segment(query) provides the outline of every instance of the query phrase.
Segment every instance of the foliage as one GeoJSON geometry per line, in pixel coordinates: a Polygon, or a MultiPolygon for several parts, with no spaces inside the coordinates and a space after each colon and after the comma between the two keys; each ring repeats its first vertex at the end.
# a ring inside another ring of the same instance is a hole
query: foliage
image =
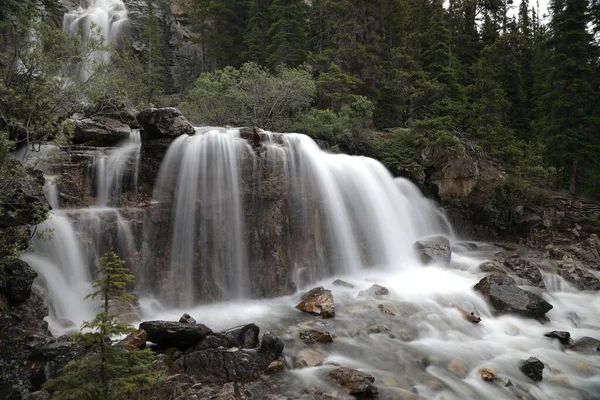
{"type": "MultiPolygon", "coordinates": [[[[155,12],[154,0],[146,0],[146,13],[142,31],[142,38],[144,45],[142,60],[143,58],[144,71],[141,75],[143,78],[141,83],[146,92],[145,101],[149,104],[155,103],[157,98],[163,91],[165,76],[164,70],[165,66],[165,61],[161,53],[162,47],[159,36],[159,26],[158,19],[155,12]]],[[[132,69],[127,67],[133,66],[131,61],[127,60],[128,54],[123,54],[119,59],[122,69],[132,73],[132,69]]]]}
{"type": "Polygon", "coordinates": [[[156,379],[156,375],[152,370],[153,353],[149,350],[130,350],[120,345],[111,343],[112,339],[136,331],[127,324],[120,322],[110,311],[110,301],[129,302],[133,301],[133,296],[126,292],[126,285],[133,282],[134,278],[123,266],[124,262],[114,252],[109,252],[100,261],[101,266],[100,271],[101,278],[93,282],[92,287],[96,290],[85,298],[101,299],[102,305],[101,310],[92,321],[85,322],[82,326],[83,332],[74,336],[88,351],[85,355],[68,363],[60,372],[58,377],[47,382],[44,388],[53,393],[53,398],[62,399],[125,399],[141,388],[152,385],[156,379]]]}
{"type": "Polygon", "coordinates": [[[230,67],[211,73],[203,73],[198,79],[194,87],[180,106],[182,110],[193,121],[200,124],[217,125],[235,125],[239,126],[248,125],[272,129],[286,125],[296,114],[309,106],[315,94],[316,89],[314,81],[308,69],[303,67],[295,68],[280,66],[272,73],[254,63],[246,63],[239,69],[230,67]]]}

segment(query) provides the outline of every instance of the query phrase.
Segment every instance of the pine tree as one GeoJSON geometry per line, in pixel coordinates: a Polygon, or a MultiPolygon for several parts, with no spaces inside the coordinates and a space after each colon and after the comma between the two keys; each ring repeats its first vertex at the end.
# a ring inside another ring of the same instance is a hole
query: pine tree
{"type": "Polygon", "coordinates": [[[268,31],[269,39],[267,63],[271,66],[276,66],[280,64],[285,64],[292,67],[296,67],[306,61],[308,53],[308,45],[307,40],[308,28],[307,23],[308,11],[308,7],[304,0],[274,0],[270,7],[271,18],[273,22],[268,31]]]}
{"type": "Polygon", "coordinates": [[[243,56],[244,61],[251,61],[263,66],[267,64],[268,53],[267,48],[269,41],[268,31],[271,25],[271,15],[269,9],[274,0],[251,0],[249,10],[248,26],[244,33],[244,43],[246,46],[246,50],[243,56]]]}
{"type": "Polygon", "coordinates": [[[82,326],[83,332],[74,336],[87,350],[86,354],[68,363],[61,371],[58,377],[47,382],[45,389],[53,393],[53,398],[62,399],[102,400],[107,399],[124,399],[140,388],[150,386],[157,378],[152,369],[153,353],[149,350],[130,350],[122,346],[112,344],[111,339],[136,331],[128,325],[119,321],[110,311],[111,301],[130,302],[135,298],[125,290],[127,285],[134,282],[134,277],[123,267],[124,261],[111,251],[101,258],[100,279],[93,282],[92,287],[96,290],[85,298],[101,299],[101,310],[92,321],[85,322],[82,326]]]}
{"type": "Polygon", "coordinates": [[[587,29],[590,21],[587,0],[553,0],[551,4],[552,17],[550,24],[550,34],[546,46],[544,65],[544,82],[537,100],[538,118],[535,124],[537,133],[546,143],[549,161],[565,172],[565,177],[570,192],[574,193],[578,191],[578,184],[581,167],[589,167],[596,164],[595,159],[598,148],[597,127],[597,120],[594,116],[594,102],[597,89],[593,85],[597,53],[587,29]]]}
{"type": "Polygon", "coordinates": [[[195,22],[193,29],[198,35],[195,41],[202,44],[204,50],[203,71],[211,72],[228,66],[239,67],[243,62],[243,57],[247,52],[245,40],[245,33],[247,28],[248,18],[249,0],[192,0],[192,15],[195,22]]]}
{"type": "Polygon", "coordinates": [[[163,93],[165,77],[164,70],[166,64],[161,52],[161,43],[159,35],[159,22],[156,13],[153,0],[146,0],[146,18],[142,31],[142,37],[145,47],[143,53],[143,62],[145,66],[144,79],[144,83],[147,94],[146,101],[150,104],[156,101],[157,97],[163,93]]]}

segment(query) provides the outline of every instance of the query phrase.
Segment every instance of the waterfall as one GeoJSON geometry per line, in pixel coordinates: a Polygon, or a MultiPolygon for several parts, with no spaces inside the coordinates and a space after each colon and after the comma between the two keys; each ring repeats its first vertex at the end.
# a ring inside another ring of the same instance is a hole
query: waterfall
{"type": "Polygon", "coordinates": [[[239,139],[237,130],[200,130],[193,136],[184,135],[175,140],[164,157],[155,188],[155,199],[161,204],[166,204],[168,215],[170,254],[168,279],[161,285],[159,297],[166,299],[170,304],[189,305],[194,303],[202,285],[213,284],[215,289],[210,295],[220,298],[243,298],[247,292],[247,282],[246,253],[240,191],[238,160],[244,153],[250,151],[247,143],[239,139]]]}
{"type": "MultiPolygon", "coordinates": [[[[71,34],[79,36],[84,40],[98,33],[101,37],[101,44],[106,47],[110,48],[117,42],[124,25],[127,21],[127,10],[125,5],[122,0],[81,0],[79,7],[66,13],[63,18],[63,30],[71,34]]],[[[97,51],[92,54],[93,59],[97,61],[106,63],[110,61],[111,56],[109,51],[97,51]]],[[[87,79],[91,75],[90,65],[84,67],[80,74],[83,79],[87,79]]]]}
{"type": "Polygon", "coordinates": [[[245,298],[253,292],[250,281],[258,274],[272,272],[274,266],[261,267],[263,240],[273,241],[273,234],[263,232],[271,226],[287,245],[287,258],[295,271],[297,285],[303,285],[334,274],[354,274],[371,267],[395,269],[407,268],[418,263],[413,248],[414,241],[426,236],[444,233],[444,225],[432,205],[408,180],[396,179],[378,162],[369,158],[327,153],[309,137],[301,134],[262,134],[262,145],[253,149],[236,129],[198,128],[194,136],[182,135],[172,143],[165,155],[155,184],[154,203],[146,220],[144,232],[152,232],[143,241],[151,255],[139,284],[143,291],[172,306],[189,306],[205,300],[245,298]],[[262,215],[260,205],[278,203],[289,212],[289,227],[278,225],[282,223],[269,207],[262,215]],[[283,181],[283,194],[278,193],[279,180],[283,181]]]}
{"type": "Polygon", "coordinates": [[[97,201],[99,206],[106,206],[111,202],[119,202],[121,199],[121,190],[124,184],[128,183],[133,187],[135,195],[138,179],[141,148],[140,130],[133,130],[128,138],[116,148],[108,151],[99,151],[96,157],[94,169],[95,169],[97,190],[97,201]],[[134,169],[129,175],[126,175],[128,168],[134,169]],[[130,182],[124,182],[126,176],[131,177],[130,182]]]}
{"type": "Polygon", "coordinates": [[[121,203],[122,191],[126,186],[132,193],[136,192],[140,158],[141,143],[139,130],[133,130],[128,138],[114,148],[96,150],[93,166],[97,196],[97,205],[78,209],[62,209],[57,183],[61,178],[55,174],[70,156],[54,146],[46,146],[38,152],[29,152],[23,161],[32,166],[46,172],[45,196],[52,208],[50,218],[36,227],[37,234],[33,240],[33,249],[20,257],[39,273],[38,282],[47,293],[46,300],[50,312],[48,317],[49,329],[56,334],[74,331],[84,322],[92,319],[97,311],[95,301],[83,298],[93,291],[91,283],[97,276],[99,260],[107,251],[114,251],[126,260],[134,256],[138,245],[130,219],[124,216],[125,211],[134,219],[139,210],[114,208],[108,205],[121,203]]]}

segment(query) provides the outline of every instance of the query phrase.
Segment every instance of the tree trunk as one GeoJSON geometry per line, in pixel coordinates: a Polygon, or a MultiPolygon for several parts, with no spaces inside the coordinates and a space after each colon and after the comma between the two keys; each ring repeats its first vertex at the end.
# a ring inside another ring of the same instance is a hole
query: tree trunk
{"type": "Polygon", "coordinates": [[[578,162],[578,156],[576,156],[570,168],[570,174],[569,191],[572,195],[576,193],[576,181],[578,162]]]}

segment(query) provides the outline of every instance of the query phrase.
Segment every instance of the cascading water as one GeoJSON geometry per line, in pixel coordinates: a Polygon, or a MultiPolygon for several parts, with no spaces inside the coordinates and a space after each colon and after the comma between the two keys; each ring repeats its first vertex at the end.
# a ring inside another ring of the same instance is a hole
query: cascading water
{"type": "MultiPolygon", "coordinates": [[[[101,36],[101,43],[105,46],[110,48],[117,42],[124,25],[127,21],[127,10],[122,0],[80,0],[80,6],[76,9],[68,12],[64,15],[63,22],[63,30],[67,32],[85,39],[97,34],[101,36]]],[[[111,57],[110,51],[97,51],[92,54],[93,58],[101,62],[109,62],[111,57]]],[[[80,72],[83,78],[87,78],[90,74],[89,68],[85,67],[80,72]]]]}
{"type": "Polygon", "coordinates": [[[218,298],[241,298],[247,294],[247,282],[246,253],[238,173],[238,158],[245,152],[250,151],[247,143],[237,138],[237,131],[200,130],[193,136],[182,136],[175,140],[166,154],[155,187],[155,198],[159,203],[158,207],[170,215],[165,220],[170,226],[170,251],[169,272],[166,280],[160,287],[158,297],[170,304],[191,305],[197,302],[199,293],[208,293],[200,287],[211,284],[217,289],[209,294],[218,298]]]}
{"type": "Polygon", "coordinates": [[[123,142],[120,146],[108,152],[100,151],[96,158],[94,167],[96,178],[97,204],[101,207],[107,206],[111,200],[117,202],[121,200],[121,191],[122,185],[127,184],[131,185],[135,190],[139,173],[139,169],[141,146],[140,130],[133,130],[128,139],[123,142]],[[130,178],[129,182],[123,180],[126,176],[130,178]],[[128,170],[132,170],[130,174],[125,175],[128,170]]]}
{"type": "MultiPolygon", "coordinates": [[[[121,189],[128,185],[131,192],[135,192],[139,170],[139,161],[141,144],[139,130],[133,130],[128,139],[115,149],[99,149],[94,158],[94,171],[98,205],[81,209],[61,209],[56,181],[60,178],[52,175],[46,175],[45,195],[52,208],[51,217],[35,229],[38,234],[33,240],[33,251],[23,254],[22,259],[31,265],[41,276],[41,285],[47,292],[47,301],[50,311],[48,319],[50,330],[55,333],[69,332],[78,329],[82,322],[93,319],[96,312],[96,303],[90,299],[84,300],[85,296],[92,292],[91,282],[97,273],[98,259],[108,250],[114,250],[125,259],[133,256],[137,248],[137,244],[129,222],[123,216],[123,209],[108,207],[109,204],[120,203],[121,189]]],[[[55,147],[49,147],[40,152],[41,158],[31,153],[28,159],[30,164],[35,160],[35,167],[44,171],[51,171],[55,169],[54,164],[60,165],[62,158],[69,157],[55,147]]]]}

